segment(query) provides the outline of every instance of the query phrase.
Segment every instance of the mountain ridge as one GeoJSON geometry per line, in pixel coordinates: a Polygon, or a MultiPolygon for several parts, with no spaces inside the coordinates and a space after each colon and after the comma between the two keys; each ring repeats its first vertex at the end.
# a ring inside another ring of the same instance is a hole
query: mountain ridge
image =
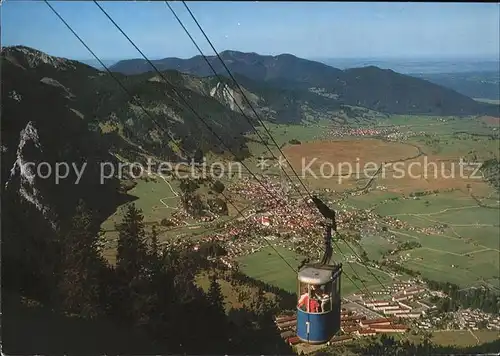
{"type": "Polygon", "coordinates": [[[457,73],[453,72],[433,73],[428,74],[424,73],[410,73],[409,75],[429,81],[439,85],[454,89],[456,91],[472,98],[478,98],[494,100],[500,100],[500,74],[499,70],[495,71],[481,70],[476,71],[462,72],[457,73]]]}
{"type": "MultiPolygon", "coordinates": [[[[337,97],[338,101],[343,104],[364,106],[369,109],[396,114],[464,115],[491,114],[495,115],[497,111],[494,107],[478,103],[471,98],[456,91],[418,78],[373,66],[341,70],[322,63],[300,58],[290,54],[282,54],[275,56],[227,50],[219,54],[232,73],[281,89],[306,90],[313,88],[320,88],[337,97]]],[[[171,69],[201,77],[213,76],[213,72],[202,57],[198,55],[188,59],[168,58],[152,61],[159,71],[171,69]]],[[[129,75],[148,72],[153,69],[146,61],[135,59],[121,61],[112,66],[109,70],[129,75]]],[[[227,76],[225,69],[215,55],[206,57],[219,75],[227,76]]]]}
{"type": "Polygon", "coordinates": [[[206,150],[220,146],[220,142],[196,119],[190,107],[194,107],[199,115],[199,107],[205,108],[204,117],[219,135],[228,132],[233,133],[225,139],[226,143],[236,151],[245,144],[241,134],[249,129],[249,124],[239,115],[208,95],[192,90],[183,84],[181,72],[169,71],[162,74],[170,84],[154,80],[148,74],[129,77],[117,73],[113,74],[127,90],[127,94],[109,74],[82,63],[64,58],[50,56],[40,51],[21,46],[3,48],[2,53],[2,66],[6,73],[4,76],[7,80],[18,73],[25,80],[21,81],[6,80],[4,84],[3,93],[8,95],[14,90],[22,97],[22,90],[29,90],[27,82],[48,81],[68,89],[73,97],[71,101],[72,108],[80,112],[94,129],[112,126],[111,130],[105,129],[110,139],[118,145],[132,147],[125,141],[132,140],[138,146],[143,146],[150,154],[173,158],[179,148],[171,147],[172,135],[181,142],[181,146],[189,152],[199,148],[206,150]],[[184,99],[189,101],[189,106],[180,99],[179,92],[184,99]],[[152,122],[151,117],[157,121],[152,122]],[[162,127],[157,126],[158,121],[162,127]]]}

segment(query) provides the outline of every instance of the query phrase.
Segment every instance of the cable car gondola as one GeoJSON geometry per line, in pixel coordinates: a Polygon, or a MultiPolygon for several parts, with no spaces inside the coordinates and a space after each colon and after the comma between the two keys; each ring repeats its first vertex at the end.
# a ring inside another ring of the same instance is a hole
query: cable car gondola
{"type": "Polygon", "coordinates": [[[324,236],[325,244],[325,252],[322,261],[314,263],[304,263],[299,267],[298,278],[297,329],[297,337],[303,342],[310,344],[322,344],[327,342],[340,330],[341,308],[341,296],[340,292],[341,282],[342,264],[330,264],[333,251],[331,246],[332,232],[336,230],[335,212],[326,206],[322,201],[313,196],[313,201],[320,212],[326,219],[324,236]]]}

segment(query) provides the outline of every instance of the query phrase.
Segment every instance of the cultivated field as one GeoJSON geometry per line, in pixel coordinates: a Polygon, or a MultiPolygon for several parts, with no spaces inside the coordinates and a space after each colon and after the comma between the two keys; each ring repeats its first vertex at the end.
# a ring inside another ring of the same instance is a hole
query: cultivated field
{"type": "Polygon", "coordinates": [[[396,193],[384,191],[374,190],[368,194],[353,196],[348,196],[344,202],[349,206],[356,209],[371,209],[388,200],[395,199],[400,199],[401,195],[396,193]]]}
{"type": "MultiPolygon", "coordinates": [[[[137,185],[127,193],[137,199],[134,202],[137,208],[139,208],[143,211],[145,223],[159,222],[161,219],[170,217],[171,213],[176,210],[179,199],[177,191],[179,190],[179,182],[174,180],[170,180],[166,183],[161,177],[157,177],[146,180],[142,179],[136,179],[137,185]]],[[[114,224],[121,221],[123,209],[119,208],[116,213],[109,218],[102,226],[105,230],[114,229],[114,224]]]]}
{"type": "MultiPolygon", "coordinates": [[[[434,344],[445,346],[449,346],[468,347],[494,341],[500,337],[500,333],[498,331],[490,330],[437,330],[432,333],[431,339],[434,344]]],[[[400,340],[408,340],[417,344],[422,343],[424,339],[422,335],[402,334],[397,334],[393,336],[400,340]]]]}
{"type": "Polygon", "coordinates": [[[462,330],[441,330],[433,333],[432,337],[432,341],[437,344],[445,346],[449,345],[462,346],[466,347],[489,342],[497,340],[500,336],[499,331],[485,330],[468,331],[462,330]]]}
{"type": "MultiPolygon", "coordinates": [[[[384,186],[391,192],[408,194],[415,191],[451,189],[472,190],[475,194],[484,195],[492,189],[484,182],[480,173],[476,171],[474,166],[466,167],[460,165],[460,156],[448,155],[419,155],[419,148],[405,143],[388,142],[372,139],[360,140],[356,139],[352,141],[343,140],[339,141],[325,141],[285,147],[283,151],[295,170],[307,183],[312,188],[328,188],[338,191],[343,191],[347,189],[363,188],[368,184],[384,186]],[[312,173],[305,168],[310,167],[312,173]]],[[[288,170],[289,174],[293,177],[292,171],[288,170]]]]}
{"type": "MultiPolygon", "coordinates": [[[[452,282],[464,287],[481,284],[485,284],[496,287],[500,287],[499,273],[499,238],[498,231],[500,223],[500,217],[498,209],[487,208],[478,206],[477,202],[465,193],[460,191],[453,191],[424,196],[413,199],[405,199],[389,200],[381,204],[372,206],[377,214],[394,217],[418,228],[427,228],[441,224],[445,229],[440,233],[422,233],[400,229],[389,229],[389,233],[395,237],[396,241],[403,242],[411,241],[420,243],[421,247],[407,251],[402,251],[391,257],[406,267],[419,272],[425,277],[435,280],[452,282]]],[[[381,237],[370,237],[362,240],[362,246],[371,259],[377,260],[394,247],[381,237]]]]}
{"type": "MultiPolygon", "coordinates": [[[[292,270],[274,250],[270,247],[266,247],[255,253],[243,256],[238,259],[241,271],[253,278],[261,280],[265,282],[279,287],[296,294],[297,284],[297,275],[292,270]]],[[[295,270],[304,257],[284,248],[276,247],[278,252],[295,270]]]]}
{"type": "MultiPolygon", "coordinates": [[[[161,227],[161,220],[171,217],[173,212],[179,209],[180,195],[179,180],[169,179],[164,179],[158,176],[151,176],[146,179],[141,178],[135,180],[137,185],[126,193],[136,199],[133,202],[137,208],[141,209],[144,216],[144,223],[148,232],[152,225],[156,225],[158,229],[160,243],[167,239],[181,235],[193,236],[195,238],[210,228],[210,223],[204,223],[202,224],[190,219],[184,221],[184,225],[172,228],[161,227]]],[[[117,208],[114,214],[101,224],[101,228],[104,234],[105,244],[104,256],[111,262],[115,261],[116,245],[118,234],[115,225],[121,222],[125,213],[126,204],[117,208]]],[[[229,217],[223,217],[220,221],[231,218],[229,217]]],[[[244,207],[239,206],[239,209],[244,210],[244,207]]]]}
{"type": "MultiPolygon", "coordinates": [[[[271,247],[266,247],[258,252],[248,255],[243,256],[239,258],[240,268],[244,273],[254,278],[279,287],[284,289],[292,293],[296,293],[297,285],[297,275],[283,260],[271,247]]],[[[380,289],[380,283],[367,271],[365,267],[359,264],[346,262],[342,259],[342,255],[337,250],[332,260],[343,263],[343,274],[341,288],[343,295],[351,294],[360,290],[371,289],[380,289]]],[[[303,257],[298,255],[293,252],[283,248],[275,247],[279,253],[290,265],[296,269],[303,257]]],[[[392,279],[386,274],[373,268],[372,272],[379,280],[383,285],[392,279]]],[[[351,251],[343,244],[339,244],[343,253],[349,256],[351,251]]]]}
{"type": "MultiPolygon", "coordinates": [[[[361,187],[368,182],[378,167],[385,163],[374,184],[387,186],[388,190],[400,193],[408,193],[414,190],[428,190],[454,188],[463,189],[469,184],[476,193],[483,193],[489,190],[477,173],[472,176],[475,167],[460,167],[460,160],[499,158],[498,139],[492,139],[492,129],[479,118],[434,118],[414,116],[395,116],[388,119],[380,119],[375,122],[373,128],[397,127],[400,132],[413,132],[417,134],[399,142],[388,142],[384,140],[372,138],[325,138],[325,129],[321,127],[322,135],[318,134],[316,140],[311,133],[315,128],[305,127],[303,137],[297,131],[297,126],[288,137],[286,129],[282,128],[276,131],[280,133],[280,142],[284,142],[288,139],[297,138],[303,142],[299,145],[287,144],[281,149],[297,173],[302,176],[302,168],[316,158],[315,162],[309,167],[317,175],[321,174],[320,167],[323,162],[333,163],[334,172],[329,165],[324,167],[325,178],[315,177],[307,171],[304,178],[309,188],[328,188],[340,191],[361,187]],[[368,162],[373,162],[372,165],[364,166],[368,162]]],[[[277,173],[280,169],[272,167],[267,172],[277,173]]],[[[252,143],[261,149],[265,147],[260,143],[252,143]]],[[[288,168],[289,175],[295,178],[293,172],[288,168]]],[[[280,155],[275,148],[275,156],[280,155]]]]}
{"type": "MultiPolygon", "coordinates": [[[[321,141],[288,146],[284,149],[284,153],[292,164],[294,168],[300,168],[303,159],[309,162],[316,158],[315,163],[310,166],[312,170],[318,170],[323,162],[329,162],[335,165],[345,162],[349,163],[355,168],[358,161],[361,167],[368,162],[388,162],[415,156],[419,153],[417,148],[407,145],[399,143],[385,142],[381,140],[373,139],[364,139],[362,140],[321,141]]],[[[336,172],[341,174],[349,171],[336,172]]]]}
{"type": "Polygon", "coordinates": [[[483,122],[487,124],[489,126],[497,127],[497,129],[500,125],[500,118],[496,117],[486,116],[481,118],[483,122]]]}

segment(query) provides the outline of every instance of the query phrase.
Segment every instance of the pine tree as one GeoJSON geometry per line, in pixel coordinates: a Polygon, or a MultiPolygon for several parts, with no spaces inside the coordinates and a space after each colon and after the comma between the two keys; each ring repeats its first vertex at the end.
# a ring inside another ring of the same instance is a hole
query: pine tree
{"type": "Polygon", "coordinates": [[[149,257],[149,273],[151,277],[153,284],[157,282],[158,280],[162,278],[162,274],[165,270],[165,265],[162,254],[160,250],[158,238],[158,233],[155,225],[153,225],[152,230],[150,236],[150,244],[148,253],[149,257]]]}
{"type": "Polygon", "coordinates": [[[220,285],[217,281],[215,276],[213,276],[211,281],[208,293],[208,299],[215,310],[224,312],[224,300],[221,289],[220,285]]]}
{"type": "Polygon", "coordinates": [[[128,207],[122,223],[116,226],[119,233],[116,261],[117,270],[129,279],[142,277],[144,272],[146,252],[145,235],[144,225],[142,211],[136,208],[134,204],[128,205],[128,207]]]}
{"type": "Polygon", "coordinates": [[[227,342],[228,328],[224,305],[224,299],[220,285],[215,276],[213,276],[210,285],[207,297],[209,303],[209,307],[207,315],[209,316],[210,320],[208,324],[211,325],[207,336],[210,342],[207,344],[213,352],[220,353],[224,353],[224,348],[219,348],[227,342]]]}
{"type": "Polygon", "coordinates": [[[2,287],[20,292],[24,295],[47,304],[58,298],[57,285],[57,270],[60,263],[60,245],[54,232],[47,220],[33,205],[22,198],[13,190],[2,191],[2,245],[2,287]]]}
{"type": "Polygon", "coordinates": [[[119,233],[116,262],[116,270],[118,277],[118,285],[116,291],[115,299],[118,304],[118,312],[120,316],[127,320],[135,323],[139,325],[145,325],[149,322],[151,298],[150,279],[148,264],[148,257],[146,245],[143,217],[141,210],[136,208],[134,204],[128,206],[123,222],[116,227],[119,233]]]}
{"type": "Polygon", "coordinates": [[[158,231],[157,233],[156,226],[154,225],[152,226],[151,237],[151,251],[152,255],[157,257],[159,252],[158,231]]]}
{"type": "Polygon", "coordinates": [[[193,159],[195,163],[203,163],[203,157],[204,159],[203,151],[199,148],[195,151],[193,159]]]}
{"type": "Polygon", "coordinates": [[[100,237],[94,230],[94,224],[92,214],[87,209],[82,201],[80,201],[70,225],[62,235],[60,240],[61,248],[61,254],[60,277],[58,285],[58,290],[61,301],[61,305],[66,312],[76,313],[84,317],[91,317],[96,316],[99,312],[99,279],[102,269],[105,268],[105,264],[100,254],[100,237]]]}

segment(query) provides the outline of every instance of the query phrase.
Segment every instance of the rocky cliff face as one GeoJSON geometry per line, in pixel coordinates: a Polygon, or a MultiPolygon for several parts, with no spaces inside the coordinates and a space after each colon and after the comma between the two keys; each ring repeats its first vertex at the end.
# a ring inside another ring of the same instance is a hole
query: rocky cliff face
{"type": "Polygon", "coordinates": [[[109,145],[101,135],[89,129],[83,113],[78,110],[78,97],[67,87],[54,78],[46,76],[47,72],[62,70],[74,70],[76,65],[61,59],[55,59],[38,52],[29,52],[22,48],[16,51],[8,50],[2,53],[2,169],[1,173],[2,195],[6,194],[11,197],[16,197],[35,210],[55,229],[58,221],[71,215],[78,200],[83,199],[91,207],[97,210],[106,210],[98,197],[112,200],[116,199],[117,180],[109,180],[103,184],[99,184],[99,162],[103,160],[110,161],[116,160],[109,153],[109,145]],[[87,169],[81,172],[84,163],[87,169]],[[44,67],[43,73],[36,73],[44,67]]]}
{"type": "Polygon", "coordinates": [[[37,181],[37,171],[36,166],[42,162],[43,154],[37,130],[34,126],[34,122],[30,121],[25,128],[21,130],[19,137],[19,143],[16,152],[16,159],[10,171],[10,174],[5,183],[5,190],[10,189],[14,190],[18,193],[20,198],[29,203],[49,222],[53,229],[56,229],[55,221],[53,221],[50,207],[45,203],[42,195],[38,188],[37,181]]]}

